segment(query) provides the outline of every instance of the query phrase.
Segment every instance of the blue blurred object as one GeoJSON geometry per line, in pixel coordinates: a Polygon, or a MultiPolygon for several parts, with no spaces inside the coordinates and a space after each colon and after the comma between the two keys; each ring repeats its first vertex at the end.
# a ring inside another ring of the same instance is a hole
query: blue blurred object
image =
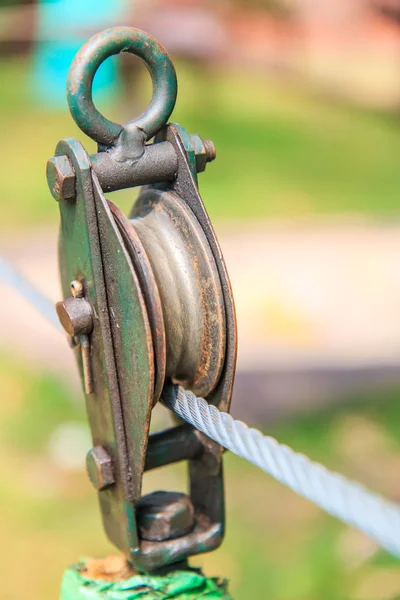
{"type": "MultiPolygon", "coordinates": [[[[36,38],[34,53],[32,73],[35,95],[40,104],[44,104],[46,108],[65,109],[66,105],[65,88],[68,69],[76,53],[83,43],[94,33],[116,24],[116,20],[121,19],[126,9],[127,0],[50,0],[39,0],[38,7],[36,38]]],[[[94,90],[97,94],[97,98],[106,99],[118,84],[118,74],[115,58],[111,58],[101,65],[95,77],[94,90]]]]}

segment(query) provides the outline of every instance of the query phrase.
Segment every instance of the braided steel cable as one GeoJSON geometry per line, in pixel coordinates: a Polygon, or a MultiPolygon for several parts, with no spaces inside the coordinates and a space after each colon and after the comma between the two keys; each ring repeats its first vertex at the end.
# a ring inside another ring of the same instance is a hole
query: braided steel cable
{"type": "Polygon", "coordinates": [[[227,413],[221,412],[214,406],[208,404],[204,399],[196,397],[193,393],[178,386],[174,386],[175,393],[163,395],[164,404],[196,428],[229,450],[252,463],[300,495],[308,499],[335,517],[367,534],[390,553],[400,557],[400,506],[369,491],[361,485],[347,479],[339,474],[331,472],[321,465],[296,452],[287,446],[233,418],[227,413]]]}
{"type": "MultiPolygon", "coordinates": [[[[163,394],[164,404],[189,423],[229,450],[252,463],[291,489],[314,503],[335,517],[367,534],[389,552],[400,558],[400,506],[369,491],[360,484],[350,481],[339,474],[331,472],[321,465],[313,461],[255,429],[250,428],[242,422],[235,420],[227,413],[220,412],[215,406],[210,405],[204,400],[178,386],[173,386],[174,393],[163,394]]],[[[0,279],[24,296],[50,323],[55,324],[55,315],[48,300],[13,267],[7,261],[0,257],[0,279]]]]}

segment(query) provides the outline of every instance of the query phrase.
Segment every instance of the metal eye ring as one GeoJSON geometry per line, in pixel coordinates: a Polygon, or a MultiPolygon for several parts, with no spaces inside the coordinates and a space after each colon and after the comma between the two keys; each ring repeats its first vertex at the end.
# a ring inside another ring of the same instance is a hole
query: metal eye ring
{"type": "Polygon", "coordinates": [[[146,140],[151,139],[167,122],[175,104],[177,93],[177,82],[175,70],[171,60],[167,52],[153,37],[138,29],[129,27],[113,27],[105,30],[95,35],[78,51],[70,68],[67,80],[67,96],[70,112],[75,121],[82,131],[94,140],[107,147],[113,146],[123,130],[129,126],[136,127],[142,131],[146,140]],[[152,78],[153,92],[150,103],[143,113],[125,125],[121,125],[105,118],[95,107],[92,97],[92,85],[95,74],[99,67],[107,58],[121,52],[130,52],[143,60],[152,78]]]}

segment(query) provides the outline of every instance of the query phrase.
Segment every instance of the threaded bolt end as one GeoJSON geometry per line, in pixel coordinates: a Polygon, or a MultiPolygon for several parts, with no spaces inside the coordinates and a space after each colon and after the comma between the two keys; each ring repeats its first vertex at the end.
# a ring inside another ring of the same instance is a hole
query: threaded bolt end
{"type": "Polygon", "coordinates": [[[214,143],[210,140],[203,140],[204,147],[206,151],[206,156],[207,162],[209,162],[213,161],[216,157],[216,149],[214,143]]]}

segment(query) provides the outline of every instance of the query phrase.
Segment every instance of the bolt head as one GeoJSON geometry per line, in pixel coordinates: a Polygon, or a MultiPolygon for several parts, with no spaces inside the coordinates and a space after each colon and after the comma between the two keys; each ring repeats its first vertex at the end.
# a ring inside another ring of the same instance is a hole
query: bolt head
{"type": "Polygon", "coordinates": [[[89,478],[95,489],[99,491],[106,489],[115,483],[115,480],[113,470],[112,460],[106,450],[101,446],[96,446],[88,452],[86,460],[87,471],[89,476],[89,478]]]}
{"type": "Polygon", "coordinates": [[[159,491],[147,495],[141,498],[137,506],[137,520],[141,539],[152,541],[164,541],[170,539],[175,539],[184,536],[193,530],[195,522],[194,515],[194,508],[190,499],[187,495],[180,493],[173,492],[159,491]]]}
{"type": "Polygon", "coordinates": [[[92,311],[89,303],[83,298],[76,298],[70,297],[56,304],[56,311],[61,324],[68,335],[73,337],[76,336],[87,335],[92,331],[93,327],[92,311]]]}
{"type": "Polygon", "coordinates": [[[67,156],[57,156],[48,160],[46,170],[48,185],[51,193],[55,200],[59,201],[63,199],[71,201],[75,199],[75,182],[76,184],[75,172],[67,156]]]}

